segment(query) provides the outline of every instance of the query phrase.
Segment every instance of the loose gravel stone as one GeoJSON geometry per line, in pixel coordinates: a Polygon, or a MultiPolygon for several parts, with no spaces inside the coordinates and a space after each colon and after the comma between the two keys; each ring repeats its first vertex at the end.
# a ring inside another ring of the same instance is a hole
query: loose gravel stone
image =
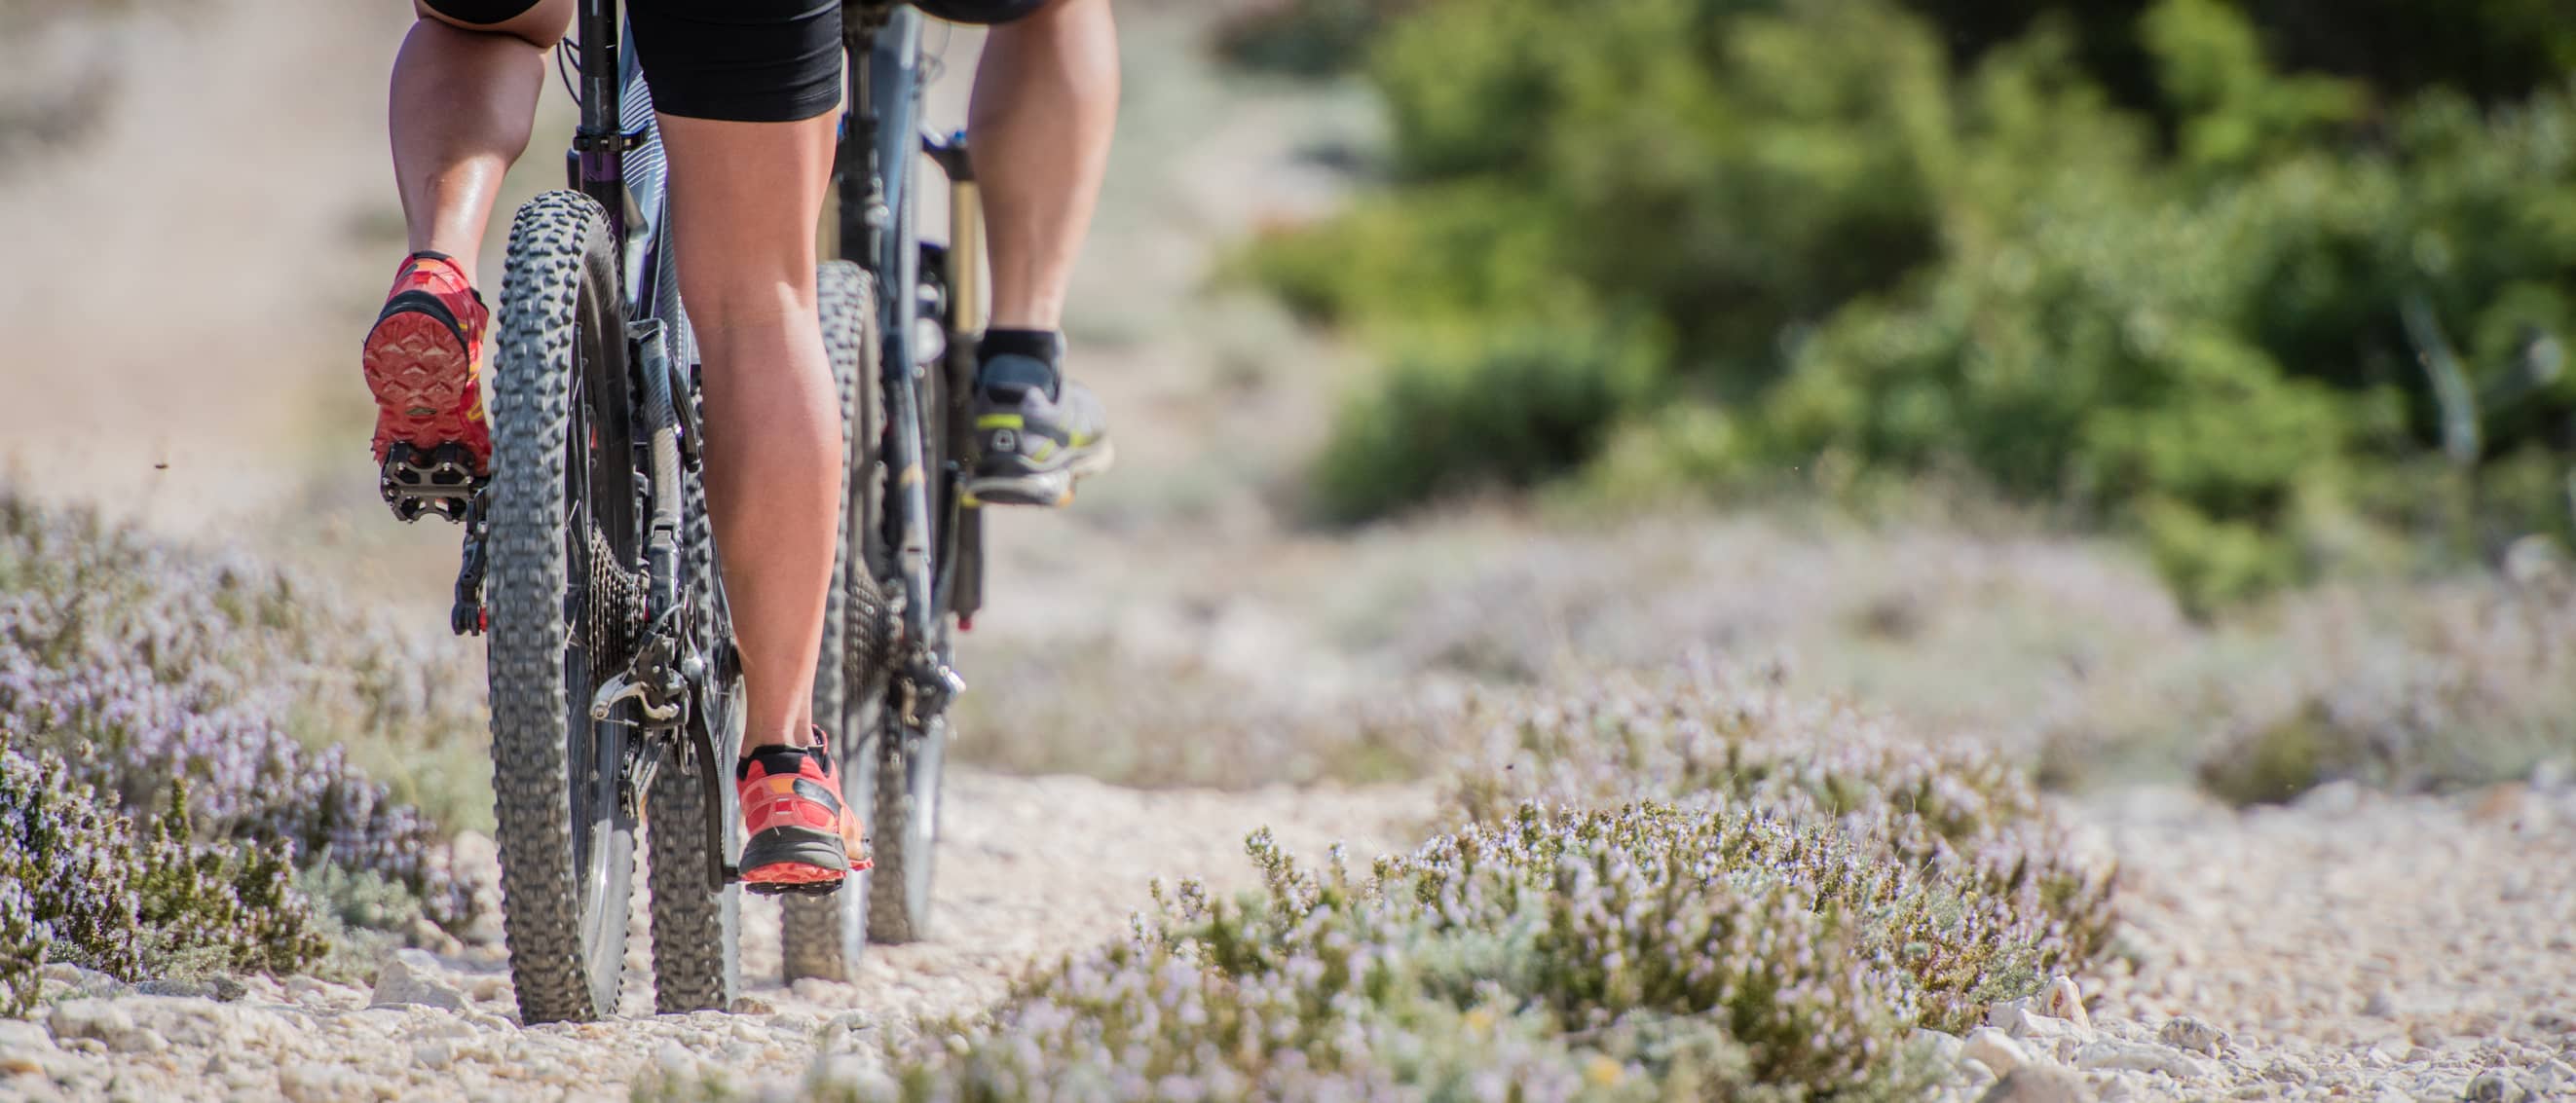
{"type": "Polygon", "coordinates": [[[1980,1027],[1971,1031],[1965,1040],[1964,1053],[1966,1057],[1977,1060],[1998,1076],[2003,1076],[2031,1063],[2031,1056],[2025,1048],[2004,1032],[1991,1027],[1980,1027]]]}
{"type": "Polygon", "coordinates": [[[2184,1083],[2195,1083],[2210,1077],[2210,1070],[2200,1062],[2173,1049],[2155,1044],[2126,1042],[2112,1039],[2101,1039],[2084,1045],[2076,1054],[2074,1062],[2077,1068],[2090,1071],[2129,1071],[2162,1073],[2184,1083]]]}
{"type": "Polygon", "coordinates": [[[2177,1016],[2168,1020],[2158,1031],[2159,1040],[2177,1049],[2214,1056],[2218,1055],[2228,1036],[2224,1032],[2198,1019],[2187,1016],[2177,1016]]]}
{"type": "Polygon", "coordinates": [[[2071,1073],[2051,1066],[2029,1065],[2015,1070],[2001,1077],[1980,1099],[1979,1103],[2091,1103],[2096,1097],[2083,1080],[2071,1073]]]}
{"type": "Polygon", "coordinates": [[[468,1007],[468,999],[462,990],[444,979],[443,970],[435,957],[421,950],[403,948],[388,956],[380,963],[378,976],[370,1000],[370,1007],[379,1008],[415,1005],[462,1011],[468,1007]]]}
{"type": "Polygon", "coordinates": [[[2151,1037],[2211,1070],[2207,1083],[2246,1098],[2454,1101],[2482,1091],[2527,1100],[2576,1043],[2576,1016],[2561,1024],[2553,1009],[2576,1007],[2576,951],[2565,917],[2576,913],[2576,863],[2531,861],[2531,855],[2576,853],[2576,793],[2518,791],[2514,815],[2480,814],[2493,795],[2396,796],[2340,785],[2287,808],[2226,809],[2188,791],[2145,789],[2097,797],[2078,813],[2102,832],[2122,864],[2120,959],[2104,970],[2090,1010],[2107,1037],[2135,1043],[2151,1037]]]}

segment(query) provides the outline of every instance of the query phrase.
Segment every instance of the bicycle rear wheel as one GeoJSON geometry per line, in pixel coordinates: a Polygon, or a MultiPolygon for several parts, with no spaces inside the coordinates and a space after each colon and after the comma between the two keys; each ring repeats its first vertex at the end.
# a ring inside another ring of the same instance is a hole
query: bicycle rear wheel
{"type": "MultiPolygon", "coordinates": [[[[730,860],[740,847],[740,818],[729,800],[708,801],[702,771],[714,771],[715,793],[731,793],[731,752],[739,746],[744,720],[742,680],[700,473],[685,474],[685,584],[694,619],[692,645],[714,670],[709,682],[712,695],[693,704],[700,713],[690,722],[711,724],[718,761],[699,762],[692,746],[676,747],[655,775],[646,804],[656,1010],[666,1014],[728,1007],[740,985],[739,951],[740,889],[734,885],[710,892],[706,857],[707,818],[716,817],[730,860]]],[[[674,401],[697,402],[694,386],[674,401]]]]}
{"type": "Polygon", "coordinates": [[[578,192],[542,194],[519,211],[510,236],[490,412],[496,452],[491,493],[487,579],[491,617],[488,654],[496,810],[507,938],[517,997],[525,1023],[597,1019],[616,1011],[630,904],[635,820],[620,798],[629,717],[592,722],[588,705],[597,686],[626,663],[642,623],[643,590],[632,569],[641,543],[625,339],[612,241],[603,211],[578,192]]]}
{"type": "MultiPolygon", "coordinates": [[[[861,614],[876,607],[864,532],[871,518],[877,434],[872,431],[878,318],[873,286],[865,272],[849,261],[831,261],[818,269],[818,303],[826,350],[841,404],[845,442],[843,519],[815,684],[814,709],[817,721],[829,727],[841,776],[844,807],[869,810],[874,761],[866,729],[855,725],[850,705],[862,699],[876,666],[853,656],[866,652],[875,636],[872,621],[861,621],[861,614]]],[[[869,876],[860,873],[847,878],[838,892],[824,897],[789,897],[782,904],[782,942],[785,979],[850,980],[866,941],[869,876]]]]}
{"type": "MultiPolygon", "coordinates": [[[[944,713],[921,720],[908,720],[886,677],[873,683],[873,817],[871,825],[876,863],[870,879],[868,935],[880,944],[901,944],[925,939],[929,935],[932,876],[940,823],[940,791],[949,723],[944,713]]],[[[931,370],[919,375],[920,436],[927,467],[934,473],[946,472],[956,434],[943,371],[931,370]]],[[[943,473],[932,475],[933,547],[949,546],[948,527],[956,523],[955,482],[943,473]]],[[[943,665],[951,662],[952,614],[941,608],[932,619],[934,638],[928,641],[943,665]]],[[[893,576],[891,541],[878,540],[883,577],[893,576]]],[[[944,583],[955,564],[942,561],[934,575],[944,583]]]]}

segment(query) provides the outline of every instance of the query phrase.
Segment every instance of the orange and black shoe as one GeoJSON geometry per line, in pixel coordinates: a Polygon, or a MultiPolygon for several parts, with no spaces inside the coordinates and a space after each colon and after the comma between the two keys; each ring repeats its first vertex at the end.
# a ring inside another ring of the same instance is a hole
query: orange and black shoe
{"type": "Polygon", "coordinates": [[[843,807],[839,777],[827,751],[818,746],[808,749],[763,747],[741,761],[737,770],[737,790],[748,836],[740,862],[740,878],[752,892],[770,894],[788,892],[815,894],[834,892],[849,873],[870,868],[861,818],[843,807]]]}
{"type": "Polygon", "coordinates": [[[380,492],[399,518],[410,521],[429,513],[460,521],[473,492],[489,474],[492,445],[480,394],[481,351],[489,313],[464,271],[447,255],[425,251],[407,256],[361,351],[365,376],[379,411],[371,449],[380,467],[380,492]]]}

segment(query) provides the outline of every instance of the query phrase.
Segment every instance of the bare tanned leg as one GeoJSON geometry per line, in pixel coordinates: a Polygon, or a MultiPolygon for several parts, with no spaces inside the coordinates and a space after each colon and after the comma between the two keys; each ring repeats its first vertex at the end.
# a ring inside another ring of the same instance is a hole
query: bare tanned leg
{"type": "Polygon", "coordinates": [[[682,294],[704,358],[707,497],[747,684],[748,710],[743,755],[765,746],[803,746],[812,724],[811,694],[841,507],[843,441],[837,396],[816,321],[815,232],[830,175],[836,115],[785,123],[720,122],[663,115],[659,125],[670,154],[672,219],[682,294]]]}
{"type": "Polygon", "coordinates": [[[971,102],[969,124],[988,226],[994,292],[992,326],[1000,330],[1059,330],[1072,271],[1091,219],[1106,168],[1120,96],[1118,44],[1109,0],[1056,0],[1028,17],[990,30],[971,102]]]}
{"type": "Polygon", "coordinates": [[[434,251],[454,257],[462,271],[472,274],[501,179],[530,140],[534,112],[545,75],[544,56],[570,25],[573,0],[546,0],[505,23],[482,27],[456,25],[419,4],[414,7],[419,18],[398,54],[391,83],[389,121],[396,175],[412,252],[434,251]]]}

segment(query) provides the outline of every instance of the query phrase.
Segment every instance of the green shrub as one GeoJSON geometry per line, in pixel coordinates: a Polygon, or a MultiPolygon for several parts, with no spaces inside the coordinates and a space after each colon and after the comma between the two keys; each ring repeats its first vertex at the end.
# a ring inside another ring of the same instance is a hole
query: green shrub
{"type": "Polygon", "coordinates": [[[1422,0],[1263,0],[1226,17],[1217,27],[1216,44],[1220,53],[1233,63],[1257,70],[1320,78],[1358,68],[1378,34],[1391,20],[1418,5],[1422,0]]]}
{"type": "Polygon", "coordinates": [[[1455,351],[1431,351],[1395,366],[1377,393],[1353,402],[1340,419],[1314,470],[1313,489],[1322,512],[1336,520],[1363,520],[1405,504],[1486,487],[1525,487],[1556,471],[1579,464],[1599,450],[1616,419],[1654,393],[1656,358],[1648,341],[1600,328],[1568,330],[1514,329],[1455,351]]]}
{"type": "MultiPolygon", "coordinates": [[[[204,845],[192,839],[184,784],[175,790],[173,806],[139,825],[105,805],[53,755],[31,757],[0,744],[0,886],[0,958],[37,967],[50,955],[131,980],[150,974],[208,969],[290,971],[318,957],[324,949],[305,899],[293,885],[291,853],[239,843],[204,845]]],[[[23,1013],[32,1005],[36,988],[16,971],[0,971],[0,1012],[23,1013]]]]}
{"type": "Polygon", "coordinates": [[[1788,470],[1830,474],[1835,490],[1962,474],[2077,520],[2144,535],[2188,603],[2203,611],[2311,576],[2357,542],[2323,536],[2361,524],[2417,534],[2426,553],[2492,552],[2523,531],[2573,535],[2563,475],[2576,459],[2576,374],[2564,368],[2576,296],[2576,84],[2491,108],[2439,87],[2391,108],[2373,102],[2368,82],[2276,70],[2262,24],[2222,0],[2162,0],[2127,22],[2156,110],[2130,110],[2091,71],[2090,24],[2047,20],[1966,52],[1974,64],[1954,74],[1937,26],[1885,0],[1780,5],[1750,0],[1433,3],[1391,25],[1371,67],[1394,124],[1395,187],[1334,220],[1265,240],[1248,267],[1310,316],[1349,325],[1381,348],[1462,348],[1457,336],[1592,318],[1635,319],[1668,338],[1642,347],[1647,398],[1566,406],[1581,432],[1502,436],[1512,453],[1396,448],[1410,426],[1528,422],[1463,369],[1402,363],[1351,405],[1316,483],[1336,514],[1368,516],[1445,494],[1458,481],[1523,485],[1592,464],[1587,484],[1632,501],[1621,480],[1690,481],[1725,491],[1788,470]],[[2436,509],[2404,491],[2443,465],[2460,473],[2436,509]]]}

